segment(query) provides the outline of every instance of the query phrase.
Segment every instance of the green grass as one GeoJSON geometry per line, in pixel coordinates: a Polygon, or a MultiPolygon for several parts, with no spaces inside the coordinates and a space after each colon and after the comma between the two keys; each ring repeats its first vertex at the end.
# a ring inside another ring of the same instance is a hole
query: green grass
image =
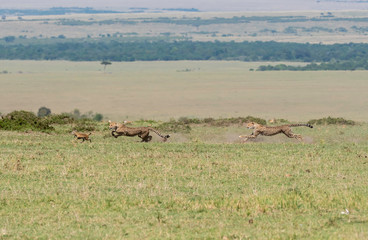
{"type": "Polygon", "coordinates": [[[92,136],[92,143],[78,143],[71,134],[43,134],[0,131],[0,239],[145,239],[194,239],[245,239],[249,238],[264,239],[363,239],[368,237],[368,189],[366,185],[368,180],[367,137],[367,123],[356,126],[317,126],[313,129],[297,127],[293,132],[300,133],[307,139],[303,144],[283,136],[261,137],[258,142],[240,143],[235,135],[250,133],[246,129],[238,127],[215,127],[194,126],[191,134],[173,134],[168,143],[161,143],[154,135],[154,141],[147,144],[137,143],[138,138],[112,138],[107,131],[95,132],[92,136]],[[347,208],[351,214],[341,214],[347,208]]]}

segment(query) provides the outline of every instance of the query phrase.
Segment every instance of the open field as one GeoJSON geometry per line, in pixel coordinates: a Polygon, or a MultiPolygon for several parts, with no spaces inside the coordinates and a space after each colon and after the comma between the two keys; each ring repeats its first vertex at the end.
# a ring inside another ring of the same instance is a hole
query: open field
{"type": "Polygon", "coordinates": [[[185,12],[154,13],[100,14],[76,14],[57,16],[26,16],[19,18],[15,16],[9,16],[6,21],[0,21],[0,38],[11,36],[20,37],[24,39],[34,39],[57,38],[61,36],[68,38],[112,38],[116,40],[125,40],[131,37],[138,38],[150,38],[161,37],[187,39],[195,41],[269,41],[331,44],[335,43],[368,42],[367,33],[368,11],[311,11],[307,12],[295,11],[293,12],[201,12],[197,13],[185,12]]]}
{"type": "MultiPolygon", "coordinates": [[[[82,113],[91,111],[103,114],[105,118],[91,135],[92,143],[76,141],[70,133],[75,124],[55,125],[56,130],[49,133],[0,131],[0,239],[270,239],[368,239],[368,110],[368,71],[356,71],[262,72],[253,70],[267,62],[253,63],[230,61],[114,62],[105,68],[98,62],[34,61],[2,61],[0,63],[0,113],[5,114],[15,110],[26,110],[36,112],[43,106],[50,108],[53,113],[70,112],[77,108],[82,113]],[[240,123],[216,127],[203,124],[191,125],[191,131],[163,132],[171,135],[168,142],[162,143],[155,134],[151,143],[138,143],[138,138],[112,138],[106,124],[107,119],[119,121],[145,119],[166,120],[184,117],[207,118],[245,117],[249,115],[266,119],[276,118],[299,122],[330,116],[350,119],[360,122],[354,126],[333,126],[297,127],[292,130],[305,138],[302,143],[284,136],[262,137],[242,144],[237,136],[252,133],[240,123]]],[[[167,37],[167,39],[183,38],[202,41],[224,41],[265,40],[326,43],[347,42],[367,42],[368,11],[326,13],[316,12],[270,13],[265,14],[280,22],[264,20],[265,13],[196,13],[88,15],[18,17],[12,16],[0,22],[0,38],[13,35],[6,44],[26,43],[53,37],[62,42],[66,38],[110,38],[118,41],[136,37],[143,38],[167,37]],[[224,24],[227,20],[241,16],[261,18],[249,22],[224,24]],[[188,19],[201,20],[201,24],[181,24],[188,19]],[[207,20],[216,21],[218,17],[223,23],[204,24],[207,20]],[[166,20],[179,22],[172,24],[166,20]]],[[[304,65],[308,63],[294,63],[288,65],[304,65]]]]}
{"type": "Polygon", "coordinates": [[[83,112],[92,111],[104,114],[105,117],[115,120],[134,120],[142,118],[160,120],[183,117],[231,117],[251,115],[267,119],[274,118],[282,118],[294,121],[303,121],[330,116],[362,121],[368,120],[368,112],[363,110],[368,104],[368,94],[367,71],[289,72],[268,72],[248,71],[264,63],[256,63],[213,61],[202,62],[190,61],[166,62],[142,62],[120,63],[115,62],[104,71],[102,65],[98,62],[28,61],[0,61],[0,72],[8,72],[0,74],[0,112],[5,113],[15,110],[29,110],[35,112],[42,106],[50,108],[54,113],[69,112],[76,108],[83,112]]]}
{"type": "Polygon", "coordinates": [[[261,137],[259,141],[240,144],[235,135],[251,132],[241,127],[214,127],[196,126],[187,134],[173,134],[168,143],[160,143],[155,136],[153,142],[146,144],[137,143],[138,138],[112,138],[104,126],[92,134],[92,143],[78,143],[69,132],[69,127],[58,128],[57,133],[49,134],[0,131],[0,239],[7,239],[177,239],[368,239],[368,161],[367,154],[368,144],[367,123],[356,126],[317,126],[313,129],[295,127],[294,132],[302,134],[308,141],[302,144],[283,136],[261,137]]]}

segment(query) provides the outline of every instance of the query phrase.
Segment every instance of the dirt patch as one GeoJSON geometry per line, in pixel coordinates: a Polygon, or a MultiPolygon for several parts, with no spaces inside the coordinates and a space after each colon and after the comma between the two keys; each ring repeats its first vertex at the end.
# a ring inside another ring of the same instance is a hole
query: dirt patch
{"type": "Polygon", "coordinates": [[[239,135],[241,134],[232,132],[227,132],[226,134],[225,132],[224,138],[224,142],[227,143],[243,143],[241,142],[245,139],[239,138],[239,135]]]}
{"type": "MultiPolygon", "coordinates": [[[[245,142],[246,143],[301,143],[299,140],[292,138],[285,137],[284,135],[278,135],[274,136],[258,136],[258,137],[254,139],[250,139],[245,142]]],[[[303,142],[306,143],[313,143],[313,139],[310,137],[303,137],[303,142]]],[[[243,139],[245,140],[244,137],[243,139]]]]}
{"type": "Polygon", "coordinates": [[[189,140],[184,134],[178,133],[172,133],[174,134],[170,134],[170,138],[166,141],[168,142],[172,142],[179,143],[189,142],[189,140]]]}
{"type": "Polygon", "coordinates": [[[308,136],[304,136],[303,138],[303,142],[307,144],[311,144],[314,143],[314,139],[313,138],[308,136]]]}

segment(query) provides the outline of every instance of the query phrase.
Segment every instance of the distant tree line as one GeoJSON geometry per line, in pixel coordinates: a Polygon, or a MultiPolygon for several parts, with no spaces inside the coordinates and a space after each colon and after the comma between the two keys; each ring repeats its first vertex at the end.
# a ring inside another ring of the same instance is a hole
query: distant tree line
{"type": "Polygon", "coordinates": [[[198,60],[229,60],[252,61],[281,61],[310,62],[325,63],[323,64],[312,64],[302,68],[290,69],[293,67],[280,65],[276,69],[266,66],[258,70],[284,70],[309,70],[306,68],[337,69],[367,69],[368,53],[368,44],[360,43],[338,44],[329,45],[317,44],[288,43],[268,42],[204,42],[182,41],[152,41],[124,42],[116,40],[95,41],[80,39],[66,39],[62,41],[53,42],[52,39],[45,41],[31,41],[27,43],[9,43],[4,40],[0,45],[0,59],[41,60],[60,60],[83,61],[99,61],[102,59],[108,59],[111,61],[145,61],[198,60]]]}
{"type": "Polygon", "coordinates": [[[328,62],[334,60],[338,60],[343,61],[368,59],[368,44],[360,43],[338,44],[329,45],[315,44],[264,42],[208,42],[176,41],[170,42],[164,41],[120,42],[116,40],[104,41],[66,40],[63,42],[53,42],[52,39],[48,41],[32,41],[28,44],[24,43],[20,44],[14,44],[0,43],[0,59],[54,60],[93,61],[104,59],[108,59],[112,61],[141,61],[164,60],[232,60],[255,61],[290,61],[313,62],[328,62]]]}
{"type": "Polygon", "coordinates": [[[340,61],[335,61],[324,63],[312,63],[308,64],[305,66],[293,66],[284,64],[270,65],[263,65],[261,66],[256,70],[261,71],[287,71],[285,70],[292,71],[308,71],[331,70],[368,70],[368,63],[367,59],[360,59],[362,60],[340,61]]]}

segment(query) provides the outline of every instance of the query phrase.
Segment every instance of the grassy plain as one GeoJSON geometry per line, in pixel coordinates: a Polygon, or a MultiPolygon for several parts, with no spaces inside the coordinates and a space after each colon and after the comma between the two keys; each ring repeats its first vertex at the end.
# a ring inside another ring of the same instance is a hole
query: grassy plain
{"type": "Polygon", "coordinates": [[[368,124],[363,124],[356,126],[317,126],[313,129],[300,127],[293,130],[306,138],[305,144],[281,136],[261,137],[259,141],[241,144],[235,136],[250,132],[242,127],[217,127],[194,126],[190,134],[173,134],[168,143],[160,143],[155,136],[153,142],[147,144],[137,143],[138,138],[111,138],[105,126],[104,130],[93,133],[91,143],[80,143],[74,140],[72,135],[65,133],[70,127],[58,128],[57,134],[25,133],[0,131],[0,239],[206,239],[368,239],[368,177],[367,140],[368,124]]]}
{"type": "Polygon", "coordinates": [[[33,61],[0,61],[0,72],[8,71],[0,75],[0,112],[5,113],[15,110],[29,110],[35,112],[42,106],[50,108],[54,113],[69,112],[76,108],[83,112],[92,111],[101,113],[114,120],[134,120],[142,118],[160,120],[183,117],[234,117],[251,115],[268,119],[273,118],[284,118],[293,121],[307,121],[313,118],[320,118],[330,116],[362,121],[368,120],[368,112],[363,110],[368,104],[368,96],[367,71],[289,72],[291,71],[269,72],[248,71],[266,63],[254,63],[223,61],[138,62],[124,63],[114,62],[104,70],[102,65],[98,62],[33,61]]]}
{"type": "MultiPolygon", "coordinates": [[[[190,133],[173,133],[168,143],[161,143],[155,136],[153,142],[146,144],[137,143],[137,138],[111,138],[105,125],[92,135],[92,143],[78,143],[70,133],[72,126],[58,127],[56,133],[49,134],[0,131],[0,239],[194,239],[364,239],[368,238],[368,193],[367,122],[356,126],[317,126],[313,129],[300,127],[293,130],[304,136],[306,142],[300,143],[282,136],[260,137],[257,141],[241,144],[237,135],[251,133],[240,126],[222,127],[193,126],[190,133]]],[[[92,110],[114,120],[154,119],[159,120],[183,117],[231,117],[251,115],[264,118],[281,118],[304,122],[313,118],[331,116],[363,121],[368,119],[367,71],[307,72],[257,72],[249,70],[268,63],[221,62],[211,61],[150,62],[114,63],[104,70],[99,62],[0,61],[0,112],[5,113],[15,110],[29,110],[36,112],[40,106],[50,107],[53,113],[68,112],[76,108],[84,112],[92,110]]],[[[140,22],[143,18],[182,17],[175,13],[171,15],[143,14],[41,17],[10,18],[0,23],[1,37],[14,35],[41,38],[56,37],[61,34],[68,38],[120,33],[128,35],[134,32],[147,38],[169,32],[171,36],[186,36],[195,40],[265,40],[332,43],[337,42],[367,42],[365,32],[352,32],[352,26],[365,27],[365,22],[339,21],[308,23],[285,23],[254,22],[236,25],[184,26],[165,24],[108,25],[68,26],[54,24],[64,18],[86,20],[132,19],[140,22]],[[294,34],[283,34],[284,29],[290,26],[300,28],[326,27],[330,29],[345,27],[348,33],[301,32],[294,34]],[[278,34],[271,34],[267,29],[276,30],[278,34]]],[[[221,17],[233,18],[234,14],[225,13],[184,13],[188,17],[214,18],[221,17]]],[[[333,13],[338,17],[366,17],[367,11],[333,13]]],[[[294,13],[281,14],[315,17],[321,13],[294,13]]]]}
{"type": "Polygon", "coordinates": [[[366,30],[368,11],[333,11],[329,17],[327,12],[320,11],[296,12],[203,12],[196,13],[182,12],[105,14],[74,14],[58,16],[25,16],[20,19],[16,16],[9,16],[6,21],[0,21],[0,38],[10,36],[41,39],[46,38],[56,38],[61,35],[67,38],[84,38],[89,37],[93,38],[110,37],[116,36],[124,40],[132,36],[145,38],[169,36],[176,38],[184,38],[196,41],[266,41],[323,43],[327,44],[357,42],[367,42],[366,30]],[[176,24],[159,20],[180,20],[184,19],[201,20],[213,20],[217,18],[232,19],[246,17],[258,17],[246,22],[223,23],[197,24],[176,24]],[[273,21],[266,18],[274,18],[286,16],[286,21],[273,21]],[[63,21],[76,21],[77,25],[62,24],[63,21]],[[293,21],[292,17],[301,17],[302,20],[293,21]]]}

